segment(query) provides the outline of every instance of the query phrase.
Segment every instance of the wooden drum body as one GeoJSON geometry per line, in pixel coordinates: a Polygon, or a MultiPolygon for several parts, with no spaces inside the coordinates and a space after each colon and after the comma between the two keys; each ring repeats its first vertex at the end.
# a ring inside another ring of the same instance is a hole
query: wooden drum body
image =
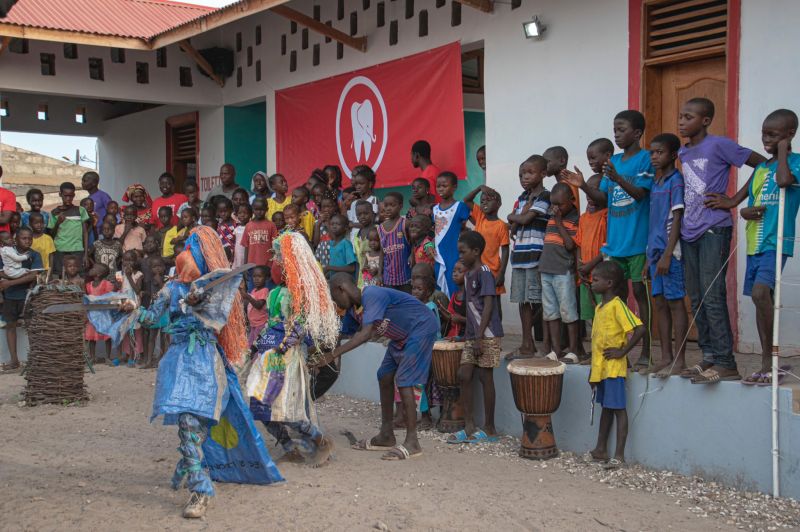
{"type": "Polygon", "coordinates": [[[464,420],[463,413],[458,402],[460,390],[459,386],[458,373],[464,342],[454,342],[443,340],[434,344],[431,364],[434,380],[442,392],[443,403],[440,417],[437,427],[438,431],[445,433],[452,433],[464,428],[464,420]]]}
{"type": "Polygon", "coordinates": [[[513,360],[508,366],[513,394],[516,406],[523,415],[523,435],[519,455],[524,458],[535,459],[549,459],[558,455],[552,424],[551,416],[560,406],[564,373],[566,367],[563,363],[546,359],[513,360]]]}

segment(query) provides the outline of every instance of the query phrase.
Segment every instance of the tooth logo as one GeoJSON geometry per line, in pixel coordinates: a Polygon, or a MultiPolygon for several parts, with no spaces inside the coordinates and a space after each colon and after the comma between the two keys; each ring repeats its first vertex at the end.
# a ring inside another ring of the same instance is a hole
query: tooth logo
{"type": "Polygon", "coordinates": [[[356,76],[349,80],[343,89],[338,102],[336,118],[336,143],[340,163],[346,175],[351,177],[353,167],[359,164],[367,164],[377,171],[385,154],[388,138],[388,117],[384,100],[378,88],[373,81],[364,76],[356,76]],[[343,111],[349,109],[350,124],[345,124],[347,116],[342,120],[343,111]],[[380,112],[376,117],[377,108],[380,112]],[[373,157],[377,150],[377,156],[373,157]]]}
{"type": "Polygon", "coordinates": [[[362,161],[361,154],[362,144],[364,148],[364,160],[369,160],[372,144],[376,141],[376,137],[373,131],[373,123],[374,119],[372,102],[368,99],[363,102],[354,102],[351,107],[351,120],[353,139],[353,148],[358,162],[362,161]]]}

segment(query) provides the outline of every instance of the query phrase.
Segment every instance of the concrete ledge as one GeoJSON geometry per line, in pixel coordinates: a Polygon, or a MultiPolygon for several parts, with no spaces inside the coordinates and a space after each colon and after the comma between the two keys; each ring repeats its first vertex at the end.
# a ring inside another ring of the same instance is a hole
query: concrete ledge
{"type": "MultiPolygon", "coordinates": [[[[627,380],[629,427],[626,458],[655,469],[665,469],[688,475],[695,474],[743,489],[770,492],[772,484],[771,421],[771,387],[745,386],[738,382],[723,382],[712,385],[693,385],[689,380],[676,377],[665,380],[650,379],[634,374],[627,380]]],[[[590,450],[596,442],[600,410],[597,406],[594,426],[589,425],[591,392],[588,383],[589,367],[573,366],[567,368],[560,407],[552,419],[559,449],[580,453],[590,450]]],[[[341,375],[331,392],[378,402],[379,398],[376,373],[386,349],[380,343],[369,343],[343,356],[341,375]]],[[[781,466],[781,492],[783,496],[800,498],[800,416],[792,413],[792,390],[783,386],[779,394],[781,466]]],[[[494,373],[497,401],[495,414],[497,428],[504,433],[521,436],[521,417],[515,406],[505,361],[494,373]]],[[[482,412],[482,399],[479,391],[476,395],[476,412],[482,412]]]]}

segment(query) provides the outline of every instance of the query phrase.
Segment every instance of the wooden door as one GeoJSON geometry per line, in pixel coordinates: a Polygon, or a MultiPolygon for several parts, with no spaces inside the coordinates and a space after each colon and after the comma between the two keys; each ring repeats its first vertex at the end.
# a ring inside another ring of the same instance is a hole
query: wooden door
{"type": "Polygon", "coordinates": [[[174,175],[176,187],[176,191],[183,192],[186,181],[196,181],[199,149],[198,112],[191,112],[167,118],[166,123],[166,170],[174,175]]]}
{"type": "MultiPolygon", "coordinates": [[[[648,126],[647,141],[663,131],[678,134],[678,115],[682,105],[691,98],[702,97],[710,99],[715,105],[715,117],[708,131],[713,135],[726,135],[726,57],[715,57],[707,59],[648,68],[646,73],[647,79],[646,87],[650,89],[645,92],[645,107],[648,126]]],[[[656,324],[658,319],[653,305],[652,335],[655,339],[658,335],[656,324]]],[[[688,338],[693,341],[697,340],[697,329],[692,325],[688,338]]],[[[687,296],[685,303],[692,323],[690,302],[687,296]]]]}
{"type": "Polygon", "coordinates": [[[716,135],[726,135],[726,64],[724,56],[704,60],[673,64],[663,67],[661,74],[661,102],[662,132],[678,133],[677,122],[680,109],[683,103],[692,98],[699,97],[705,97],[714,102],[716,111],[714,119],[709,129],[710,133],[716,135]]]}

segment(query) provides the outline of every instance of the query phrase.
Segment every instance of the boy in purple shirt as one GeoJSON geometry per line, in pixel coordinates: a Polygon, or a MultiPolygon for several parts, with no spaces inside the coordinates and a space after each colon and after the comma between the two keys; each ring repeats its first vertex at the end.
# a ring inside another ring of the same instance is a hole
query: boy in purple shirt
{"type": "Polygon", "coordinates": [[[352,447],[358,450],[386,450],[383,460],[402,460],[422,456],[422,451],[416,432],[416,404],[413,391],[415,385],[425,385],[428,380],[433,348],[439,328],[429,308],[412,296],[398,290],[374,286],[368,286],[362,291],[357,288],[352,275],[337,272],[330,280],[331,297],[341,309],[362,307],[361,328],[348,342],[340,346],[316,365],[320,367],[378,336],[386,337],[389,342],[383,361],[377,373],[380,389],[382,423],[379,434],[370,439],[362,440],[352,447]],[[400,393],[406,420],[406,437],[403,444],[396,444],[393,428],[394,388],[395,382],[400,393]]]}
{"type": "Polygon", "coordinates": [[[106,214],[108,205],[113,199],[105,192],[99,189],[99,182],[100,178],[97,172],[90,171],[83,174],[81,181],[82,188],[89,193],[89,197],[94,201],[94,211],[97,215],[97,232],[101,235],[103,221],[106,214]]]}
{"type": "Polygon", "coordinates": [[[727,305],[726,274],[732,234],[732,222],[730,210],[747,197],[747,187],[733,199],[726,198],[731,166],[740,167],[745,164],[754,167],[765,160],[763,156],[739,145],[727,138],[707,134],[714,115],[714,103],[705,98],[693,98],[686,102],[679,113],[678,122],[680,136],[690,139],[679,151],[685,183],[685,211],[681,232],[681,247],[685,263],[685,281],[698,333],[698,343],[703,353],[703,362],[685,370],[680,375],[696,382],[714,382],[739,378],[736,362],[733,355],[733,337],[727,305]]]}

